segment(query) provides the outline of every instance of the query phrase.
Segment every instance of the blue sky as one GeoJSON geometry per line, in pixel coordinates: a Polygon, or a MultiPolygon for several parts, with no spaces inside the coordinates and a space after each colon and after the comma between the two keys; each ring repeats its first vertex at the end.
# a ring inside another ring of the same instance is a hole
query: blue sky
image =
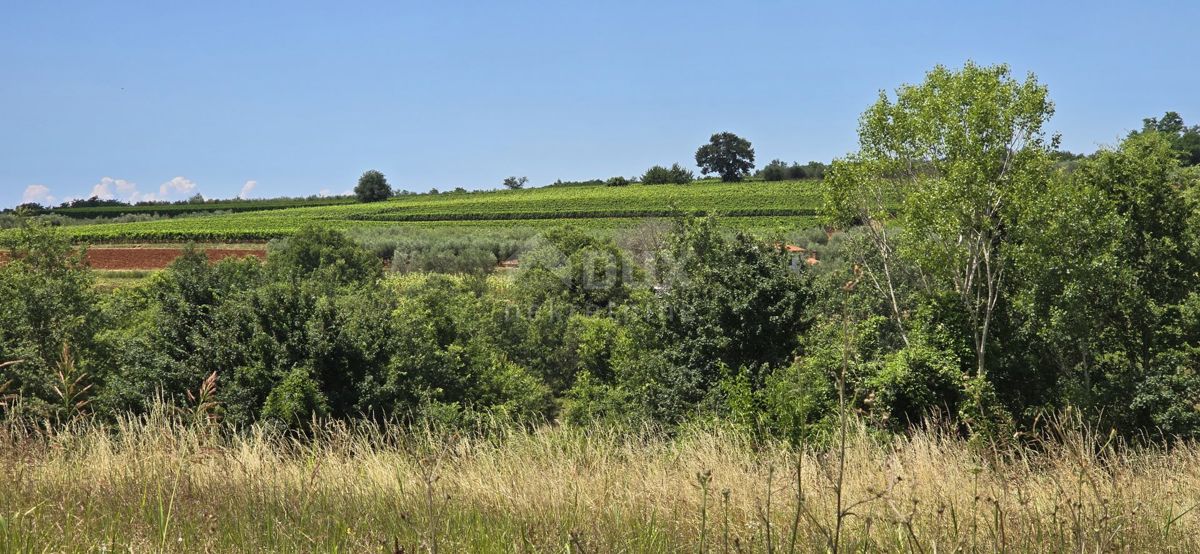
{"type": "Polygon", "coordinates": [[[857,116],[882,90],[917,81],[935,64],[1010,63],[1019,75],[1032,70],[1049,88],[1058,110],[1049,128],[1062,133],[1064,147],[1081,152],[1117,141],[1145,117],[1176,109],[1190,123],[1200,122],[1200,64],[1193,54],[1200,2],[829,2],[479,2],[19,2],[7,0],[0,26],[0,206],[87,196],[96,191],[127,199],[178,198],[198,192],[210,197],[302,195],[346,192],[366,168],[382,170],[396,189],[496,188],[506,175],[527,175],[532,183],[638,174],[651,164],[692,163],[694,151],[712,132],[730,130],[753,141],[759,160],[827,160],[855,149],[857,116]]]}

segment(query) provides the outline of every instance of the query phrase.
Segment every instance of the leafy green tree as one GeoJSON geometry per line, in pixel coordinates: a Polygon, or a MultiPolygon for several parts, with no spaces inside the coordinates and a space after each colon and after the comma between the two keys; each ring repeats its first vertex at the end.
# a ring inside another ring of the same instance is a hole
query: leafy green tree
{"type": "Polygon", "coordinates": [[[678,163],[674,163],[668,170],[669,174],[670,182],[676,184],[686,184],[691,183],[694,179],[694,173],[689,169],[685,168],[678,163]]]}
{"type": "MultiPolygon", "coordinates": [[[[1143,128],[1141,133],[1155,132],[1164,134],[1169,138],[1173,150],[1177,152],[1183,164],[1188,166],[1200,164],[1200,125],[1186,126],[1182,117],[1177,112],[1168,111],[1160,118],[1147,118],[1143,120],[1143,128]]],[[[1140,132],[1134,132],[1135,136],[1140,132]]]]}
{"type": "Polygon", "coordinates": [[[1195,210],[1186,197],[1193,177],[1181,170],[1168,134],[1158,132],[1134,133],[1115,149],[1105,149],[1080,162],[1073,172],[1053,178],[1044,194],[1023,199],[1021,224],[1011,227],[1013,273],[1011,307],[1024,336],[1032,338],[1030,351],[1043,352],[1041,359],[1022,364],[1042,366],[1021,379],[1041,383],[1032,390],[1059,388],[1061,399],[1112,426],[1129,431],[1153,428],[1173,434],[1192,435],[1200,430],[1194,408],[1200,400],[1200,381],[1194,380],[1195,348],[1200,330],[1190,318],[1199,268],[1195,248],[1195,210]],[[1056,375],[1057,380],[1047,381],[1044,375],[1056,375]]]}
{"type": "Polygon", "coordinates": [[[788,178],[793,179],[823,179],[828,169],[827,165],[823,163],[815,161],[811,161],[802,166],[797,163],[793,163],[788,169],[788,178]]]}
{"type": "Polygon", "coordinates": [[[338,231],[308,224],[292,236],[273,246],[268,259],[268,268],[276,274],[296,279],[313,277],[320,273],[322,278],[339,285],[368,284],[382,278],[384,262],[367,250],[338,231]]]}
{"type": "Polygon", "coordinates": [[[48,208],[36,202],[27,202],[14,207],[13,212],[19,215],[26,216],[31,216],[41,214],[47,212],[48,208]]]}
{"type": "Polygon", "coordinates": [[[1044,137],[1043,124],[1054,113],[1045,88],[1031,74],[1024,82],[1013,78],[1008,66],[981,67],[969,62],[957,72],[940,66],[929,72],[922,84],[899,87],[894,101],[885,94],[863,114],[860,124],[860,153],[835,163],[830,180],[828,203],[833,221],[842,225],[858,224],[868,228],[878,264],[864,269],[874,286],[889,299],[893,319],[903,328],[907,307],[900,305],[895,276],[900,266],[910,265],[920,273],[926,295],[942,290],[952,291],[968,321],[974,347],[976,376],[985,376],[995,317],[1005,284],[1007,229],[1018,223],[1018,200],[1025,196],[1041,194],[1049,177],[1049,152],[1055,144],[1044,137]],[[904,240],[899,244],[887,225],[896,215],[903,228],[904,240]]]}
{"type": "Polygon", "coordinates": [[[35,225],[27,225],[13,232],[0,235],[0,243],[7,251],[8,262],[0,263],[0,361],[23,360],[0,370],[0,384],[11,381],[12,392],[20,393],[33,413],[49,414],[45,410],[62,400],[63,383],[56,382],[57,374],[69,360],[73,369],[93,377],[107,369],[100,359],[102,353],[93,338],[103,323],[99,309],[100,299],[95,290],[95,278],[87,263],[86,250],[76,250],[63,235],[53,229],[35,225]]]}
{"type": "Polygon", "coordinates": [[[401,289],[400,305],[393,312],[391,359],[386,368],[363,381],[363,409],[397,414],[425,405],[453,406],[470,411],[496,409],[513,416],[526,417],[550,414],[551,410],[548,388],[525,368],[511,362],[501,349],[502,333],[491,316],[500,310],[471,290],[444,276],[434,276],[401,289]]]}
{"type": "MultiPolygon", "coordinates": [[[[256,314],[247,313],[242,302],[262,284],[262,268],[258,260],[228,261],[213,265],[202,251],[189,247],[184,254],[142,287],[119,290],[106,305],[107,328],[96,338],[112,354],[109,363],[121,369],[109,373],[100,400],[113,411],[131,410],[138,412],[145,411],[159,394],[168,402],[185,403],[187,390],[194,390],[206,376],[217,371],[222,385],[218,391],[223,400],[232,390],[234,368],[262,363],[253,331],[261,321],[256,314]]],[[[240,402],[229,409],[238,422],[247,422],[257,415],[258,403],[244,406],[240,402]],[[244,419],[238,419],[247,411],[253,412],[244,419]]]]}
{"type": "Polygon", "coordinates": [[[519,177],[511,176],[504,179],[503,184],[505,187],[511,190],[515,190],[524,188],[528,181],[528,177],[519,177]]]}
{"type": "Polygon", "coordinates": [[[655,165],[650,168],[640,177],[641,184],[654,185],[671,183],[669,170],[665,167],[659,165],[655,165]]]}
{"type": "Polygon", "coordinates": [[[726,132],[713,134],[709,143],[701,146],[697,151],[695,157],[697,165],[701,168],[702,174],[707,175],[713,173],[719,174],[724,182],[734,182],[739,181],[749,174],[754,168],[754,149],[749,141],[732,133],[726,132]]]}
{"type": "Polygon", "coordinates": [[[761,387],[766,373],[761,368],[770,368],[788,361],[798,345],[798,337],[808,328],[804,310],[812,295],[806,275],[794,271],[778,245],[764,244],[742,234],[727,239],[717,230],[713,218],[680,220],[669,251],[673,268],[667,279],[658,306],[649,323],[663,358],[641,370],[633,372],[639,379],[650,378],[662,401],[682,407],[693,406],[707,395],[727,371],[748,372],[747,380],[753,388],[761,387]]]}
{"type": "MultiPolygon", "coordinates": [[[[1097,187],[1063,171],[1049,181],[1044,193],[1021,198],[1021,224],[1010,227],[1012,246],[1007,254],[1011,263],[1011,278],[1006,287],[1008,316],[1017,334],[1007,347],[1024,351],[1030,356],[1014,360],[1007,373],[1020,383],[1022,402],[1028,407],[1048,407],[1064,400],[1093,414],[1104,400],[1099,388],[1104,374],[1101,362],[1110,342],[1107,331],[1112,306],[1127,294],[1133,278],[1130,266],[1123,262],[1121,238],[1125,226],[1110,199],[1097,187]]],[[[1010,398],[1019,393],[1005,394],[1010,398]]]]}
{"type": "Polygon", "coordinates": [[[629,185],[629,180],[622,176],[617,176],[609,179],[605,181],[605,186],[616,186],[616,187],[629,185]]]}
{"type": "Polygon", "coordinates": [[[515,289],[535,308],[551,298],[557,298],[576,308],[589,311],[607,309],[624,303],[631,296],[633,287],[644,278],[641,269],[610,239],[597,238],[573,226],[566,226],[545,232],[542,245],[523,255],[515,289]]]}
{"type": "Polygon", "coordinates": [[[1132,402],[1133,413],[1118,424],[1145,428],[1161,424],[1158,418],[1180,404],[1192,406],[1200,399],[1200,388],[1194,384],[1183,387],[1181,378],[1191,374],[1196,360],[1188,351],[1200,337],[1182,316],[1198,284],[1199,265],[1195,245],[1195,212],[1184,193],[1192,185],[1180,181],[1188,175],[1182,172],[1167,133],[1144,133],[1127,138],[1117,149],[1102,151],[1076,171],[1078,180],[1103,192],[1124,224],[1115,235],[1118,251],[1117,263],[1123,267],[1119,293],[1104,299],[1105,347],[1094,353],[1104,377],[1101,401],[1115,411],[1130,404],[1127,393],[1138,390],[1132,402]],[[1143,392],[1146,387],[1159,387],[1155,393],[1143,392]],[[1165,393],[1175,389],[1172,399],[1165,393]]]}
{"type": "Polygon", "coordinates": [[[354,190],[356,196],[360,202],[373,202],[385,200],[392,196],[392,190],[385,177],[382,173],[376,170],[368,170],[362,174],[354,190]]]}
{"type": "Polygon", "coordinates": [[[1077,178],[1103,192],[1115,206],[1117,214],[1125,221],[1124,232],[1117,235],[1121,239],[1120,248],[1133,274],[1136,294],[1126,307],[1129,311],[1123,319],[1127,327],[1121,330],[1131,356],[1130,363],[1145,367],[1151,363],[1149,356],[1157,349],[1155,336],[1162,326],[1160,311],[1166,306],[1181,303],[1194,288],[1197,265],[1194,248],[1190,247],[1189,224],[1191,212],[1177,180],[1178,163],[1173,157],[1169,141],[1160,135],[1149,134],[1128,139],[1117,150],[1099,152],[1094,162],[1080,167],[1077,178]]]}
{"type": "Polygon", "coordinates": [[[789,166],[781,160],[775,159],[770,162],[760,170],[760,176],[765,181],[781,181],[789,178],[789,166]]]}

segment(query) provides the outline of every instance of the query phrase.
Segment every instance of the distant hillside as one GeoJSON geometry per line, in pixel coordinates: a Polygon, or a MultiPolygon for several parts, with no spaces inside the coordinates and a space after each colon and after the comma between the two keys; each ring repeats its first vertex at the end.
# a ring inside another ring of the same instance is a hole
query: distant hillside
{"type": "Polygon", "coordinates": [[[340,229],[387,226],[437,227],[446,226],[467,226],[481,229],[556,225],[568,221],[587,228],[609,229],[630,225],[637,219],[670,216],[678,212],[723,214],[729,223],[754,228],[813,226],[820,201],[820,181],[800,181],[725,183],[696,183],[685,185],[634,185],[622,187],[592,186],[552,187],[507,191],[459,192],[436,194],[407,195],[376,203],[332,202],[328,205],[294,207],[278,206],[253,208],[252,203],[216,214],[119,223],[101,223],[65,226],[66,232],[76,240],[102,242],[131,241],[176,241],[199,240],[226,241],[263,240],[287,235],[309,223],[340,229]]]}

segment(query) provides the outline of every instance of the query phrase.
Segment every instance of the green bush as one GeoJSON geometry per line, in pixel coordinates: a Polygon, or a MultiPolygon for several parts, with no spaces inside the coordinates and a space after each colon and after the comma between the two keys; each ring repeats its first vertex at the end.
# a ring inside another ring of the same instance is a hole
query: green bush
{"type": "Polygon", "coordinates": [[[783,160],[775,159],[770,162],[760,170],[759,175],[765,181],[781,181],[790,178],[789,166],[783,160]]]}
{"type": "Polygon", "coordinates": [[[301,426],[315,417],[326,417],[329,412],[328,402],[321,390],[321,386],[312,376],[309,369],[298,367],[287,374],[285,378],[270,391],[263,408],[263,417],[269,419],[277,419],[291,426],[301,426]]]}
{"type": "Polygon", "coordinates": [[[641,178],[641,183],[650,185],[663,184],[687,184],[694,180],[694,174],[689,170],[676,163],[669,168],[657,165],[653,166],[646,171],[641,178]]]}
{"type": "Polygon", "coordinates": [[[330,281],[339,285],[371,283],[382,277],[383,262],[341,232],[309,224],[289,238],[273,243],[268,261],[268,268],[278,275],[294,279],[313,278],[330,281]]]}
{"type": "Polygon", "coordinates": [[[878,414],[882,423],[895,429],[903,429],[918,423],[936,412],[944,415],[956,413],[962,393],[962,380],[961,363],[954,355],[926,346],[910,346],[892,354],[884,361],[878,373],[868,378],[865,384],[870,396],[870,407],[873,413],[878,414]]]}

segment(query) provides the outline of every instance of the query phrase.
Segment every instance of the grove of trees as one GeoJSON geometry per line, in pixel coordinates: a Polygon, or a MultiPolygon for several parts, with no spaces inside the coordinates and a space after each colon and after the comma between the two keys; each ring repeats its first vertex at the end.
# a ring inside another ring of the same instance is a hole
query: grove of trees
{"type": "MultiPolygon", "coordinates": [[[[920,82],[880,96],[861,116],[857,151],[833,163],[823,181],[827,230],[759,236],[722,227],[718,219],[681,216],[666,226],[637,229],[626,240],[566,226],[493,244],[446,239],[444,252],[388,241],[378,253],[336,231],[310,228],[272,245],[268,261],[227,261],[213,265],[194,249],[141,285],[101,294],[83,256],[51,229],[33,226],[3,235],[11,262],[0,266],[0,360],[1,410],[62,420],[87,412],[102,417],[147,410],[157,397],[186,407],[201,384],[215,376],[220,417],[237,424],[266,420],[301,428],[315,416],[338,418],[422,417],[454,422],[487,417],[658,427],[717,417],[758,434],[792,440],[824,440],[835,430],[840,398],[872,429],[900,432],[933,416],[972,437],[1008,441],[1046,416],[1070,408],[1101,429],[1129,437],[1200,438],[1200,166],[1187,166],[1180,125],[1160,120],[1089,157],[1064,156],[1046,126],[1055,111],[1047,88],[1035,76],[1015,77],[1007,67],[969,64],[959,68],[936,67],[920,82]],[[520,267],[507,277],[487,270],[520,248],[520,267]],[[393,264],[413,273],[389,275],[378,254],[395,252],[393,264]],[[457,268],[454,274],[423,273],[436,268],[457,268]]],[[[710,170],[738,179],[753,167],[749,142],[721,133],[701,152],[710,170]]]]}

